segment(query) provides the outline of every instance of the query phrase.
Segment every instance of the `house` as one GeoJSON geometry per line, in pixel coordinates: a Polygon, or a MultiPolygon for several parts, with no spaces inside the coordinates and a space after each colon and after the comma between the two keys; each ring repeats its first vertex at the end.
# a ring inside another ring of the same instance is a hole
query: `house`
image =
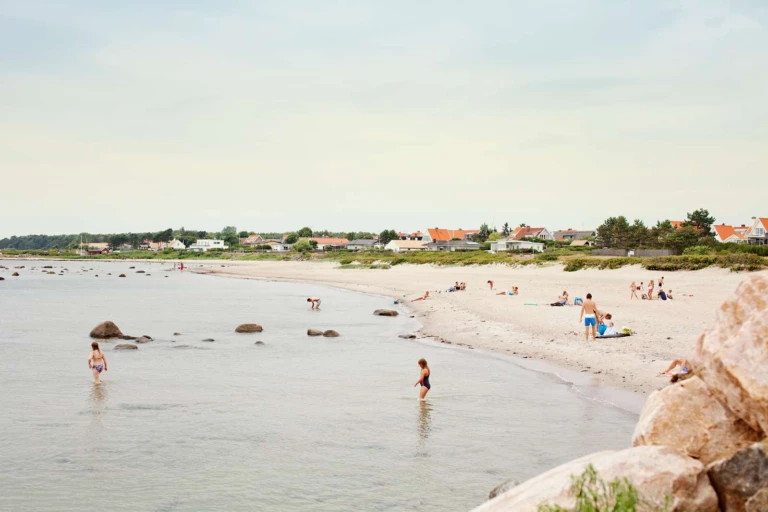
{"type": "Polygon", "coordinates": [[[575,247],[591,247],[595,245],[595,242],[592,240],[575,240],[569,244],[570,246],[575,247]]]}
{"type": "Polygon", "coordinates": [[[109,253],[110,246],[109,243],[86,243],[86,249],[90,255],[90,253],[98,254],[102,254],[102,251],[106,250],[106,253],[109,253]]]}
{"type": "Polygon", "coordinates": [[[671,224],[674,229],[682,229],[682,225],[684,222],[685,221],[673,220],[669,222],[671,223],[671,224]]]}
{"type": "Polygon", "coordinates": [[[475,235],[479,233],[479,229],[473,230],[467,230],[459,229],[455,230],[451,229],[444,229],[435,227],[437,228],[431,228],[427,230],[430,238],[432,242],[456,240],[470,240],[475,235]]]}
{"type": "Polygon", "coordinates": [[[581,240],[595,235],[595,231],[579,231],[569,228],[565,230],[557,230],[553,232],[553,236],[555,240],[560,241],[572,241],[581,240]]]}
{"type": "Polygon", "coordinates": [[[308,240],[317,242],[317,249],[322,251],[327,250],[341,249],[345,249],[350,240],[343,238],[316,237],[314,238],[308,238],[308,240]]]}
{"type": "Polygon", "coordinates": [[[368,250],[379,249],[383,247],[377,240],[369,239],[358,239],[350,241],[347,245],[347,250],[354,250],[358,251],[363,250],[368,250]]]}
{"type": "Polygon", "coordinates": [[[428,249],[426,249],[426,242],[422,241],[412,240],[392,240],[383,248],[397,253],[402,252],[424,251],[428,249]]]}
{"type": "Polygon", "coordinates": [[[97,248],[93,248],[89,247],[87,251],[84,252],[88,255],[96,255],[109,254],[111,250],[107,247],[101,248],[102,249],[97,248]]]}
{"type": "Polygon", "coordinates": [[[451,252],[473,250],[478,250],[482,247],[479,243],[466,240],[450,240],[446,241],[434,241],[426,244],[425,247],[431,251],[440,251],[451,252]]]}
{"type": "Polygon", "coordinates": [[[223,240],[213,239],[198,239],[194,244],[190,245],[187,249],[194,252],[206,252],[210,250],[217,249],[224,250],[229,248],[223,240]]]}
{"type": "Polygon", "coordinates": [[[549,240],[551,241],[555,239],[553,235],[545,228],[534,228],[525,226],[525,227],[516,227],[512,236],[515,240],[520,240],[524,238],[536,238],[544,240],[549,240]]]}
{"type": "Polygon", "coordinates": [[[398,233],[398,238],[401,240],[415,240],[420,241],[424,239],[423,235],[421,231],[416,231],[418,232],[408,233],[398,233]]]}
{"type": "Polygon", "coordinates": [[[744,236],[745,230],[740,230],[743,232],[738,233],[733,226],[722,224],[720,225],[714,225],[713,228],[715,232],[715,237],[718,242],[725,243],[741,243],[746,242],[744,236]]]}
{"type": "Polygon", "coordinates": [[[146,250],[156,251],[160,251],[165,249],[169,249],[183,250],[187,247],[179,240],[174,239],[169,242],[153,242],[145,239],[145,243],[139,247],[146,250]]]}
{"type": "Polygon", "coordinates": [[[513,237],[515,236],[511,236],[506,239],[502,239],[490,242],[490,246],[491,252],[514,251],[519,251],[526,250],[534,252],[544,252],[544,243],[525,240],[518,240],[513,237]]]}
{"type": "Polygon", "coordinates": [[[262,245],[264,244],[264,240],[261,236],[257,234],[253,234],[248,236],[249,237],[240,238],[240,244],[247,246],[262,245]]]}
{"type": "Polygon", "coordinates": [[[292,244],[283,243],[283,242],[275,240],[264,240],[262,246],[269,246],[271,249],[271,251],[281,252],[286,251],[291,251],[292,244]]]}
{"type": "Polygon", "coordinates": [[[764,245],[768,244],[768,218],[762,218],[752,217],[752,224],[745,233],[744,236],[748,243],[758,245],[764,245]]]}

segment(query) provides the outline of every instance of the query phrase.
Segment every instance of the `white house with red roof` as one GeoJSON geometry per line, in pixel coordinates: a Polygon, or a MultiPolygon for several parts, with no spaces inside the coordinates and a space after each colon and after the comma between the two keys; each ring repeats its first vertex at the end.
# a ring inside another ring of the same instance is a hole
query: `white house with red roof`
{"type": "Polygon", "coordinates": [[[472,237],[481,231],[478,229],[472,229],[468,230],[460,229],[452,229],[436,228],[438,227],[428,229],[429,238],[434,242],[457,240],[471,240],[472,237]]]}
{"type": "Polygon", "coordinates": [[[714,225],[713,228],[715,232],[715,237],[718,242],[725,243],[742,243],[746,242],[743,233],[738,233],[732,225],[721,224],[719,225],[714,225]]]}
{"type": "Polygon", "coordinates": [[[768,218],[752,217],[752,225],[748,227],[747,231],[745,232],[744,237],[748,243],[758,245],[764,245],[768,244],[768,218]]]}
{"type": "Polygon", "coordinates": [[[525,226],[515,228],[514,233],[509,237],[516,240],[520,240],[524,238],[535,238],[543,240],[555,240],[554,236],[545,228],[541,227],[535,228],[525,226]]]}

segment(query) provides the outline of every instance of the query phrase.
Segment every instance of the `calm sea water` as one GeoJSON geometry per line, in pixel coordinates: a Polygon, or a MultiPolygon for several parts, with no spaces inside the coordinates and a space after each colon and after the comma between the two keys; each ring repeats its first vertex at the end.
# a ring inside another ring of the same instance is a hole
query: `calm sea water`
{"type": "Polygon", "coordinates": [[[594,451],[628,446],[636,415],[580,397],[555,377],[519,368],[513,362],[465,350],[455,350],[399,339],[397,335],[418,328],[408,316],[385,318],[372,316],[373,309],[393,306],[387,298],[306,285],[226,279],[170,271],[169,264],[136,264],[150,275],[136,274],[127,263],[55,262],[0,262],[6,266],[25,265],[19,278],[9,277],[13,269],[0,271],[0,373],[0,510],[77,511],[91,508],[117,511],[266,510],[305,511],[389,510],[462,511],[481,503],[491,488],[508,478],[523,480],[563,462],[594,451]],[[102,343],[111,368],[96,387],[87,366],[90,328],[109,318],[127,334],[152,336],[156,340],[130,352],[112,350],[113,342],[102,343]],[[417,402],[418,358],[425,357],[434,371],[428,402],[417,402]],[[245,322],[261,323],[265,329],[261,334],[235,334],[234,327],[245,322]],[[339,330],[341,338],[308,338],[309,327],[339,330]],[[70,269],[62,276],[41,273],[43,263],[70,269]],[[322,296],[323,311],[310,311],[306,296],[322,296]]]}

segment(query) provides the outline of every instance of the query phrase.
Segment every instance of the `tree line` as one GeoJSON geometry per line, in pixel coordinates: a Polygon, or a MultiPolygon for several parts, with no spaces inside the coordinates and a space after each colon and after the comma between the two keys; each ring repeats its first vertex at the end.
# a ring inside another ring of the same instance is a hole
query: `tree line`
{"type": "Polygon", "coordinates": [[[599,247],[622,249],[668,249],[679,253],[689,247],[713,245],[717,243],[712,227],[716,221],[706,209],[698,209],[691,213],[687,213],[686,220],[681,223],[679,227],[675,227],[670,220],[658,221],[655,226],[648,227],[641,220],[636,219],[630,224],[626,217],[622,216],[607,218],[596,230],[596,243],[599,247]]]}

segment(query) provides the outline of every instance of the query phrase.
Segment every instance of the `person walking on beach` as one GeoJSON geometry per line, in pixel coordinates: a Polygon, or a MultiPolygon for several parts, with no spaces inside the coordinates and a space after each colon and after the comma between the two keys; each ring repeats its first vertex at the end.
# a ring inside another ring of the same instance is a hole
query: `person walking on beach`
{"type": "Polygon", "coordinates": [[[596,341],[597,327],[597,318],[598,310],[596,305],[592,298],[592,294],[587,292],[586,299],[582,305],[579,322],[584,321],[585,331],[585,341],[589,342],[589,338],[590,326],[591,328],[593,341],[596,341]]]}
{"type": "Polygon", "coordinates": [[[635,282],[633,281],[630,286],[631,292],[630,299],[631,299],[635,298],[639,300],[639,298],[637,294],[637,291],[638,287],[637,287],[635,282]]]}
{"type": "Polygon", "coordinates": [[[95,341],[91,343],[92,350],[89,355],[88,362],[88,367],[92,370],[95,384],[100,384],[100,372],[108,370],[106,358],[104,354],[99,347],[99,343],[95,341]]]}
{"type": "Polygon", "coordinates": [[[414,384],[414,388],[418,385],[422,385],[419,395],[419,400],[425,400],[426,395],[431,388],[430,384],[429,379],[431,372],[425,359],[421,358],[418,362],[418,364],[421,368],[419,380],[414,384]]]}
{"type": "Polygon", "coordinates": [[[648,288],[648,300],[653,300],[653,292],[655,287],[654,282],[652,279],[649,283],[648,288]]]}
{"type": "Polygon", "coordinates": [[[311,309],[315,309],[319,310],[320,309],[321,299],[319,298],[313,297],[315,298],[307,298],[307,302],[311,302],[311,309]]]}

